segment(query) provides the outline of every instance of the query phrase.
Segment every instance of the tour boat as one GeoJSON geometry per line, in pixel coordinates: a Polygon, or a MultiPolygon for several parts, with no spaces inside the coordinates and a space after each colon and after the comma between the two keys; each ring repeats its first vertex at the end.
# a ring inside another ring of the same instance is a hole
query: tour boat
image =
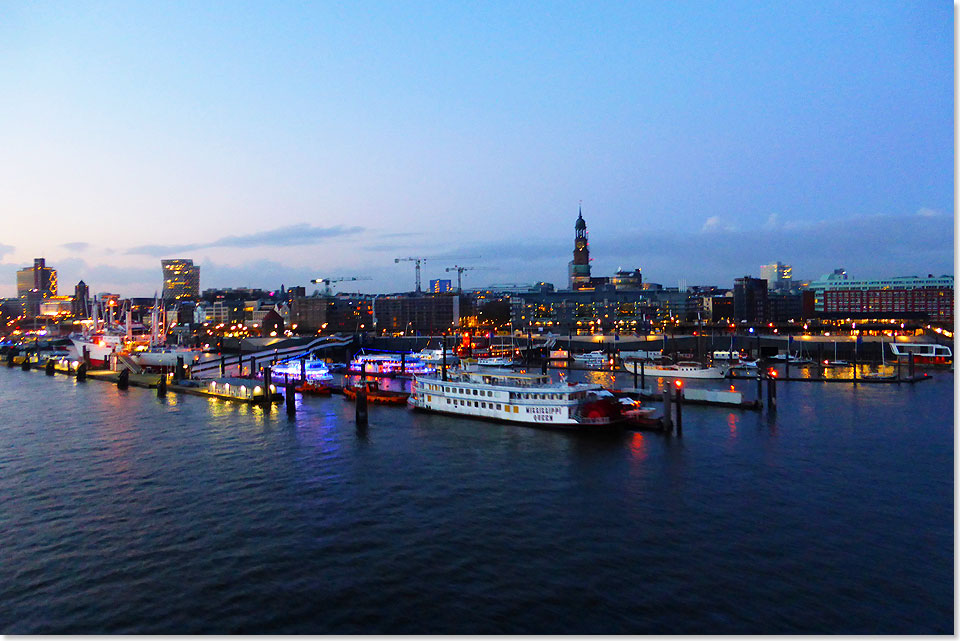
{"type": "Polygon", "coordinates": [[[398,374],[402,373],[407,374],[428,373],[435,370],[435,365],[423,361],[419,354],[380,353],[369,354],[361,353],[356,355],[349,365],[349,370],[358,373],[362,370],[370,374],[398,374]]]}
{"type": "Polygon", "coordinates": [[[459,370],[449,373],[446,381],[439,375],[415,377],[409,404],[416,410],[530,425],[563,428],[579,428],[593,430],[618,424],[624,419],[619,403],[612,393],[595,384],[575,384],[553,383],[549,375],[477,368],[459,370]]]}
{"type": "Polygon", "coordinates": [[[302,368],[300,359],[292,359],[278,363],[272,367],[271,371],[272,377],[280,377],[285,375],[291,379],[299,380],[304,377],[308,383],[325,383],[331,381],[333,377],[330,373],[327,363],[320,359],[305,359],[302,368]]]}
{"type": "Polygon", "coordinates": [[[174,347],[151,347],[141,350],[136,350],[130,353],[131,359],[141,367],[171,367],[176,366],[179,358],[183,359],[184,364],[189,365],[199,361],[203,351],[194,348],[174,347]]]}
{"type": "Polygon", "coordinates": [[[499,356],[492,356],[490,357],[484,357],[478,358],[477,363],[479,366],[492,367],[509,367],[513,365],[513,360],[511,357],[499,356]]]}
{"type": "Polygon", "coordinates": [[[892,354],[901,362],[907,362],[910,354],[914,354],[914,362],[917,364],[927,364],[946,365],[952,363],[952,351],[949,346],[936,344],[910,343],[895,343],[889,343],[892,354]]]}
{"type": "MultiPolygon", "coordinates": [[[[712,379],[721,379],[726,377],[726,369],[719,366],[708,367],[696,362],[681,361],[675,364],[667,362],[656,362],[643,365],[642,372],[645,376],[683,378],[712,379]]],[[[625,369],[632,373],[641,373],[641,366],[637,361],[624,362],[625,369]]]]}

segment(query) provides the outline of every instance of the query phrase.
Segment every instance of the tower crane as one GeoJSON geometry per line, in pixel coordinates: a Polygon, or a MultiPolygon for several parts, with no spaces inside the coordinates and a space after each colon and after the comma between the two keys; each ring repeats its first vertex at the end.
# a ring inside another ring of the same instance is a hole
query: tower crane
{"type": "MultiPolygon", "coordinates": [[[[457,257],[443,256],[438,257],[407,257],[395,258],[395,263],[411,261],[415,263],[415,279],[416,287],[415,291],[418,295],[422,293],[421,284],[421,264],[429,260],[443,260],[458,259],[457,257]]],[[[460,257],[460,259],[472,259],[481,258],[478,256],[470,256],[466,257],[460,257]]]]}
{"type": "Polygon", "coordinates": [[[331,284],[341,282],[348,281],[371,280],[373,279],[370,277],[340,277],[336,278],[324,278],[314,279],[309,282],[319,284],[324,284],[325,286],[324,294],[328,296],[332,295],[331,288],[331,284]]]}
{"type": "Polygon", "coordinates": [[[467,267],[455,265],[452,267],[445,268],[445,272],[457,271],[457,284],[458,282],[457,291],[458,295],[462,293],[462,275],[464,271],[480,269],[476,267],[467,267]]]}

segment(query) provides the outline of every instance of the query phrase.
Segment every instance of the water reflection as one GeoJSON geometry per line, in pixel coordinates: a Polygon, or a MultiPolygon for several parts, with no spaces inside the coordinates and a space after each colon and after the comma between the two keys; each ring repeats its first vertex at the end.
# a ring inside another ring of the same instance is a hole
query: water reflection
{"type": "Polygon", "coordinates": [[[732,440],[736,440],[737,436],[737,432],[738,424],[739,417],[734,413],[730,413],[727,417],[727,423],[729,435],[732,440]]]}

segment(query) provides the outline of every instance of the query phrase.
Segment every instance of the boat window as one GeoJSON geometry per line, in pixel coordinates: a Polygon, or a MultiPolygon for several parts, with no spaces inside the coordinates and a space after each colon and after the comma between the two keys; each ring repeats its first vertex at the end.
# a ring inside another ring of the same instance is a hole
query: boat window
{"type": "Polygon", "coordinates": [[[481,408],[487,409],[486,408],[486,404],[485,402],[481,402],[481,408]]]}
{"type": "Polygon", "coordinates": [[[478,392],[475,388],[473,391],[473,395],[475,396],[479,393],[478,392]]]}
{"type": "Polygon", "coordinates": [[[496,404],[496,409],[499,410],[501,409],[501,404],[496,404]]]}

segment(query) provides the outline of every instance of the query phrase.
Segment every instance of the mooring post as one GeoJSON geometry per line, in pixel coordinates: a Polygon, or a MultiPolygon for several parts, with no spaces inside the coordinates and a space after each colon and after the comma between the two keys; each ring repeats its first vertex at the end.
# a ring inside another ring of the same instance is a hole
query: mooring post
{"type": "Polygon", "coordinates": [[[76,378],[78,382],[85,381],[87,372],[88,366],[86,362],[81,362],[78,366],[76,373],[76,378]]]}
{"type": "Polygon", "coordinates": [[[366,426],[368,422],[368,404],[366,384],[365,380],[361,379],[361,384],[357,387],[356,398],[355,418],[357,426],[366,426]]]}
{"type": "Polygon", "coordinates": [[[13,349],[7,353],[7,359],[6,361],[8,369],[14,367],[15,363],[14,359],[16,354],[16,353],[13,349]]]}
{"type": "Polygon", "coordinates": [[[86,366],[88,370],[91,366],[89,348],[86,346],[82,346],[82,356],[81,360],[86,366]]]}
{"type": "Polygon", "coordinates": [[[21,367],[22,371],[30,371],[31,367],[30,358],[29,354],[25,354],[23,362],[21,363],[21,367]]]}
{"type": "Polygon", "coordinates": [[[268,410],[272,405],[273,398],[271,390],[272,380],[272,370],[270,365],[266,365],[263,369],[265,397],[264,396],[265,406],[268,410]]]}
{"type": "Polygon", "coordinates": [[[821,341],[818,345],[818,357],[819,377],[822,378],[824,377],[824,367],[823,348],[823,344],[821,341]]]}
{"type": "Polygon", "coordinates": [[[55,363],[52,358],[48,358],[45,365],[45,371],[46,375],[50,376],[54,376],[55,372],[55,363]]]}
{"type": "Polygon", "coordinates": [[[913,381],[915,378],[915,354],[911,351],[908,356],[908,373],[910,381],[913,381]]]}
{"type": "Polygon", "coordinates": [[[853,384],[857,386],[857,380],[858,358],[858,354],[856,350],[853,359],[853,363],[852,367],[853,373],[853,384]]]}
{"type": "Polygon", "coordinates": [[[401,369],[400,371],[401,375],[405,375],[405,368],[406,354],[405,352],[401,352],[401,369]]]}
{"type": "Polygon", "coordinates": [[[300,379],[302,384],[306,382],[306,357],[302,356],[300,360],[300,379]]]}
{"type": "Polygon", "coordinates": [[[758,405],[762,402],[763,395],[762,394],[762,373],[758,368],[757,381],[757,389],[756,398],[758,405]]]}
{"type": "Polygon", "coordinates": [[[639,390],[638,385],[638,374],[637,370],[639,366],[638,362],[634,362],[633,375],[634,388],[639,390]]]}
{"type": "Polygon", "coordinates": [[[901,360],[899,354],[897,357],[897,378],[898,384],[901,380],[901,360]]]}
{"type": "Polygon", "coordinates": [[[292,381],[288,380],[287,379],[285,387],[285,398],[286,410],[288,415],[294,415],[296,412],[296,403],[294,393],[294,385],[292,381]]]}
{"type": "Polygon", "coordinates": [[[676,393],[676,432],[678,436],[682,435],[682,416],[683,394],[684,394],[682,386],[677,386],[676,393]]]}
{"type": "Polygon", "coordinates": [[[768,411],[776,411],[776,376],[770,372],[767,377],[767,397],[768,411]]]}
{"type": "Polygon", "coordinates": [[[669,434],[672,430],[672,416],[671,393],[671,386],[667,385],[663,391],[662,395],[663,399],[663,417],[664,427],[669,434]]]}
{"type": "Polygon", "coordinates": [[[117,388],[121,390],[126,390],[129,385],[129,370],[125,368],[119,372],[117,383],[117,388]]]}
{"type": "Polygon", "coordinates": [[[167,382],[165,374],[160,374],[157,384],[157,397],[160,398],[165,397],[167,389],[167,382]]]}
{"type": "Polygon", "coordinates": [[[447,370],[446,347],[446,333],[444,333],[443,336],[441,349],[442,353],[442,380],[447,382],[447,370]]]}
{"type": "Polygon", "coordinates": [[[645,365],[643,360],[641,360],[640,365],[640,376],[641,376],[640,380],[641,388],[645,390],[645,365]]]}

